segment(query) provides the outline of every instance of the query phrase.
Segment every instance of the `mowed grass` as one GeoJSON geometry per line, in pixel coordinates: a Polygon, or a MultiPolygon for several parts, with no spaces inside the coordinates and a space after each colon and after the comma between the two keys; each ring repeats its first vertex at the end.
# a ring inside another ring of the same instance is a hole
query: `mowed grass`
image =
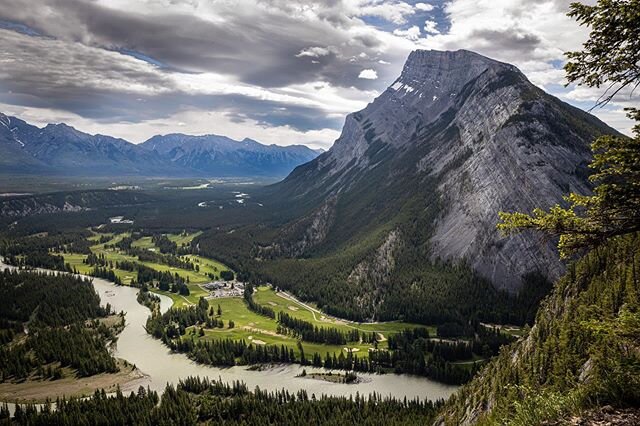
{"type": "MultiPolygon", "coordinates": [[[[168,271],[172,274],[177,274],[186,281],[188,280],[190,284],[200,284],[210,282],[211,278],[207,274],[212,274],[219,280],[221,270],[231,270],[220,262],[199,256],[193,255],[181,256],[184,260],[188,259],[199,266],[199,271],[185,269],[154,262],[139,261],[137,257],[132,256],[108,246],[112,246],[131,234],[127,233],[112,234],[97,233],[88,238],[96,243],[102,236],[108,236],[112,238],[105,243],[91,246],[92,252],[99,255],[104,255],[106,260],[115,263],[125,261],[140,263],[155,270],[162,272],[168,271]]],[[[82,273],[88,273],[92,268],[82,263],[86,256],[81,254],[63,254],[65,261],[82,273]]],[[[143,237],[132,242],[132,247],[151,250],[157,249],[153,243],[151,237],[143,237]]],[[[192,241],[200,232],[183,235],[169,234],[168,238],[180,244],[192,241]]],[[[117,275],[122,279],[124,284],[129,284],[136,273],[114,269],[117,275]]],[[[196,294],[196,300],[204,291],[197,286],[189,285],[190,290],[196,294]]]]}
{"type": "MultiPolygon", "coordinates": [[[[235,297],[231,298],[223,298],[209,299],[209,304],[216,314],[219,305],[223,314],[215,317],[224,321],[224,328],[205,329],[205,335],[200,338],[198,333],[199,327],[191,327],[187,332],[195,330],[195,339],[224,339],[243,340],[248,344],[258,340],[258,344],[281,345],[293,350],[299,356],[298,340],[292,337],[276,334],[277,324],[276,320],[255,313],[249,310],[242,297],[235,297]],[[228,328],[229,320],[233,320],[235,324],[233,329],[228,328]]],[[[318,353],[324,358],[327,352],[338,355],[342,353],[346,355],[344,348],[357,349],[354,353],[366,357],[372,345],[351,342],[344,346],[320,344],[305,342],[301,342],[306,356],[309,360],[314,353],[318,353]]],[[[386,342],[381,342],[378,347],[387,348],[386,342]]]]}
{"type": "Polygon", "coordinates": [[[168,234],[167,236],[169,240],[176,243],[178,247],[180,247],[184,244],[192,243],[191,242],[192,240],[198,236],[202,234],[202,231],[199,231],[194,233],[178,234],[168,234]]]}
{"type": "MultiPolygon", "coordinates": [[[[115,234],[111,233],[95,233],[87,239],[96,243],[90,248],[93,253],[104,256],[108,262],[112,262],[115,266],[116,262],[128,261],[141,264],[161,272],[169,272],[173,275],[177,273],[180,277],[189,282],[190,295],[185,297],[168,292],[157,292],[171,297],[175,306],[181,307],[196,303],[201,296],[205,296],[209,293],[197,285],[212,281],[208,274],[213,274],[215,279],[220,279],[220,271],[231,270],[220,262],[199,256],[193,255],[181,256],[185,260],[189,260],[198,265],[199,271],[185,269],[154,262],[139,261],[137,257],[128,255],[112,246],[132,234],[128,233],[115,234]],[[101,244],[97,243],[104,235],[110,238],[107,242],[101,244]]],[[[88,257],[83,254],[73,253],[59,253],[71,267],[83,274],[89,274],[93,267],[82,262],[88,257]]],[[[168,238],[180,246],[184,243],[188,243],[202,232],[186,234],[167,234],[168,238]]],[[[112,268],[115,273],[125,285],[131,284],[132,280],[137,277],[137,273],[116,268],[112,268]]],[[[137,248],[153,250],[158,248],[153,244],[151,237],[143,237],[132,242],[132,246],[137,248]]]]}
{"type": "MultiPolygon", "coordinates": [[[[223,264],[217,261],[200,256],[196,255],[186,255],[181,257],[186,260],[188,260],[195,264],[199,266],[199,273],[204,275],[211,274],[215,275],[216,279],[220,279],[220,272],[231,269],[223,264]]],[[[207,280],[210,281],[210,279],[207,280]]]]}
{"type": "Polygon", "coordinates": [[[157,249],[153,242],[152,241],[152,237],[148,236],[150,237],[143,237],[134,241],[133,240],[132,247],[150,250],[156,251],[157,249]]]}
{"type": "MultiPolygon", "coordinates": [[[[71,267],[76,269],[79,273],[83,274],[88,275],[93,267],[82,262],[86,259],[86,255],[78,254],[58,253],[64,256],[65,263],[69,263],[71,267]]],[[[118,277],[122,280],[123,284],[128,285],[131,283],[132,279],[136,277],[136,273],[134,272],[118,269],[114,268],[113,270],[118,277]]]]}
{"type": "Polygon", "coordinates": [[[386,337],[386,334],[400,332],[405,329],[410,328],[427,328],[431,337],[437,335],[436,328],[428,326],[397,321],[391,322],[360,323],[343,320],[331,316],[310,305],[306,306],[285,293],[276,293],[271,287],[260,286],[254,294],[254,300],[259,304],[270,307],[277,312],[285,312],[295,317],[312,323],[320,327],[333,327],[345,332],[355,328],[363,332],[372,332],[379,333],[386,337]]]}

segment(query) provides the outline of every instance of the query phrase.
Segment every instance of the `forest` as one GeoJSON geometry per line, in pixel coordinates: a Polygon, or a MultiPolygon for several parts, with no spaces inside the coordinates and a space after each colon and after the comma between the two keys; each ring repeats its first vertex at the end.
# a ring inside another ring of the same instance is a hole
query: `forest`
{"type": "Polygon", "coordinates": [[[5,270],[0,273],[0,335],[3,343],[0,347],[0,381],[13,380],[23,380],[31,376],[41,379],[55,379],[63,377],[61,368],[70,367],[79,376],[89,376],[100,373],[118,371],[115,360],[108,352],[106,344],[115,340],[118,330],[125,326],[122,314],[115,326],[107,326],[99,320],[113,314],[110,305],[101,306],[99,297],[88,279],[67,275],[5,270]]]}
{"type": "Polygon", "coordinates": [[[415,400],[400,400],[375,394],[350,397],[332,397],[321,395],[310,395],[303,391],[292,393],[285,390],[269,392],[258,389],[250,391],[244,383],[236,382],[231,384],[207,379],[189,377],[180,381],[177,386],[167,385],[161,397],[155,392],[141,387],[138,392],[125,396],[119,391],[113,396],[109,396],[103,391],[98,391],[90,398],[84,400],[76,399],[61,399],[57,401],[57,411],[48,406],[39,412],[33,405],[22,405],[16,408],[15,418],[8,420],[8,408],[0,408],[0,424],[29,425],[69,425],[88,424],[115,425],[129,424],[144,425],[187,425],[201,423],[222,423],[230,425],[304,424],[313,419],[314,424],[339,425],[349,424],[423,425],[432,421],[441,402],[434,403],[415,400]]]}

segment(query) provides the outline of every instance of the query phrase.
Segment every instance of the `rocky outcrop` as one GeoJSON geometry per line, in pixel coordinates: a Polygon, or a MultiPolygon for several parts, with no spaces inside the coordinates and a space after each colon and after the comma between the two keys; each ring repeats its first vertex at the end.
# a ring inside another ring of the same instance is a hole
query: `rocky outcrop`
{"type": "Polygon", "coordinates": [[[318,208],[314,212],[291,224],[283,230],[281,238],[270,245],[258,247],[258,258],[271,258],[280,256],[293,257],[300,256],[310,249],[321,243],[326,237],[335,217],[335,207],[336,197],[330,197],[318,208]]]}
{"type": "MultiPolygon", "coordinates": [[[[401,235],[399,230],[395,229],[388,233],[384,241],[371,256],[356,265],[349,275],[347,281],[350,285],[357,286],[369,285],[374,290],[363,294],[358,301],[359,306],[363,307],[374,306],[372,313],[376,311],[376,307],[383,301],[384,293],[383,289],[388,282],[396,265],[396,260],[397,252],[402,243],[401,235]]],[[[374,320],[371,316],[370,320],[374,320]]]]}

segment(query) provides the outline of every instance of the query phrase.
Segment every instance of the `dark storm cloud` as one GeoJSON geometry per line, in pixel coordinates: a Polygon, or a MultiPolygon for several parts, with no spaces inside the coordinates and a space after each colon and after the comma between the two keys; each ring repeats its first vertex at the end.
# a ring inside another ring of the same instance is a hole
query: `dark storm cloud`
{"type": "Polygon", "coordinates": [[[300,6],[294,2],[269,3],[277,6],[253,10],[249,7],[223,7],[220,23],[202,19],[196,15],[177,12],[154,16],[140,14],[133,11],[116,10],[91,2],[76,0],[47,0],[25,4],[19,0],[1,0],[0,17],[23,23],[42,32],[59,38],[112,49],[129,49],[150,57],[176,69],[194,72],[208,71],[232,75],[244,82],[265,87],[277,87],[317,80],[326,80],[337,86],[371,87],[371,83],[357,79],[358,70],[367,66],[366,59],[357,65],[350,61],[350,52],[354,55],[379,47],[380,42],[373,35],[361,34],[348,40],[338,26],[349,27],[350,19],[344,16],[338,20],[339,10],[332,14],[332,2],[328,2],[326,12],[317,20],[303,21],[297,12],[300,6]],[[331,55],[316,61],[312,58],[295,56],[302,50],[319,44],[323,46],[341,45],[341,55],[331,55]]]}
{"type": "Polygon", "coordinates": [[[494,30],[486,29],[473,31],[471,35],[472,39],[486,41],[488,46],[492,46],[494,50],[499,51],[503,50],[523,52],[531,51],[541,44],[541,39],[535,35],[515,28],[511,28],[507,30],[494,30]]]}
{"type": "Polygon", "coordinates": [[[218,111],[237,116],[254,119],[260,123],[275,125],[287,124],[298,131],[335,127],[339,124],[333,119],[326,118],[327,112],[319,108],[291,104],[236,94],[210,94],[186,93],[170,78],[170,74],[121,54],[99,50],[76,44],[70,45],[58,40],[45,40],[40,38],[24,37],[13,32],[1,31],[0,47],[3,52],[4,65],[0,71],[0,98],[3,102],[19,106],[69,111],[100,123],[115,123],[123,121],[133,123],[157,119],[168,119],[177,112],[188,110],[218,111]],[[64,46],[64,55],[59,54],[64,46]]]}

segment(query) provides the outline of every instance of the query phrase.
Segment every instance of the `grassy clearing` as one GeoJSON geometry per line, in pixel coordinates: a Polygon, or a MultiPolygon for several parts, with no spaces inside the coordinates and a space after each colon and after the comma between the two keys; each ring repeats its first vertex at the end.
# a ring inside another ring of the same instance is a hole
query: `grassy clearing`
{"type": "MultiPolygon", "coordinates": [[[[169,266],[164,264],[151,262],[140,262],[136,257],[128,255],[116,249],[110,247],[131,234],[127,233],[113,234],[109,233],[96,233],[87,239],[97,243],[102,236],[112,237],[105,243],[91,246],[92,252],[99,255],[104,255],[107,261],[116,262],[128,261],[142,264],[155,270],[163,272],[167,271],[173,274],[177,274],[190,283],[189,288],[195,298],[189,298],[189,302],[197,304],[197,298],[206,293],[197,284],[206,283],[212,281],[208,274],[212,274],[216,279],[220,279],[220,271],[231,270],[220,262],[195,255],[186,255],[181,257],[199,265],[199,271],[191,270],[169,266]]],[[[71,253],[60,253],[65,257],[65,262],[76,268],[80,273],[88,274],[92,268],[82,262],[86,255],[71,253]]],[[[179,246],[192,240],[202,232],[187,234],[167,234],[168,239],[176,242],[179,246]]],[[[132,242],[132,247],[151,250],[157,249],[153,243],[151,237],[143,237],[132,242]]],[[[113,269],[117,276],[122,279],[124,284],[130,284],[131,280],[137,274],[133,272],[113,269]]]]}
{"type": "Polygon", "coordinates": [[[323,312],[311,305],[305,304],[285,293],[276,293],[271,287],[263,286],[258,288],[254,296],[254,300],[258,303],[265,306],[269,306],[277,312],[285,312],[298,318],[316,324],[314,325],[337,328],[342,331],[347,331],[354,328],[364,332],[374,332],[379,333],[384,336],[389,333],[396,333],[408,328],[427,328],[431,336],[436,336],[436,328],[422,325],[402,322],[360,323],[343,320],[333,317],[323,312]]]}
{"type": "MultiPolygon", "coordinates": [[[[276,334],[277,324],[276,320],[256,314],[248,309],[243,299],[238,297],[230,298],[209,299],[209,305],[217,312],[218,304],[222,310],[222,315],[216,317],[224,321],[225,328],[205,329],[205,336],[199,337],[197,327],[191,327],[186,333],[193,332],[196,339],[223,339],[230,338],[236,340],[244,340],[248,343],[257,341],[257,344],[282,345],[293,350],[299,356],[298,340],[292,337],[276,334]],[[233,320],[236,325],[232,330],[228,328],[229,320],[233,320]]],[[[332,354],[346,353],[345,346],[331,345],[301,342],[307,358],[316,352],[324,356],[328,352],[332,354]]],[[[346,347],[353,349],[358,355],[365,356],[372,345],[356,343],[350,343],[346,347]]],[[[386,342],[381,342],[379,346],[386,348],[386,342]]],[[[173,306],[184,306],[179,303],[173,306]]]]}
{"type": "Polygon", "coordinates": [[[202,234],[202,231],[199,231],[194,233],[178,234],[170,234],[166,236],[171,240],[171,241],[176,243],[179,247],[183,245],[184,244],[190,244],[193,239],[202,234]]]}

